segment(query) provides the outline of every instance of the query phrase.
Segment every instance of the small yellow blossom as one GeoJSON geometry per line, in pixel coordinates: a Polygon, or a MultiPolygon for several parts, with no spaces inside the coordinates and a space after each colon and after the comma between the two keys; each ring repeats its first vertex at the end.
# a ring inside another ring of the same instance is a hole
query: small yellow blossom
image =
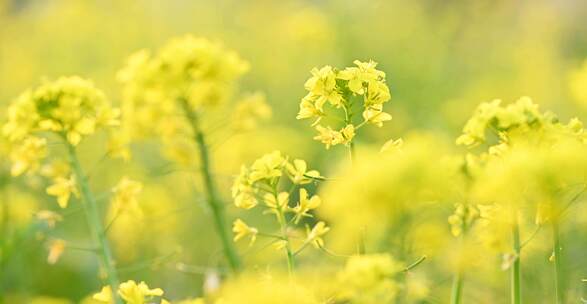
{"type": "Polygon", "coordinates": [[[289,194],[286,192],[281,192],[277,195],[277,199],[273,194],[266,193],[264,197],[264,202],[268,208],[283,210],[286,206],[287,207],[289,200],[289,194]]]}
{"type": "Polygon", "coordinates": [[[46,139],[31,136],[24,139],[24,141],[11,152],[10,157],[12,162],[11,173],[12,176],[18,176],[26,172],[34,172],[38,170],[40,166],[40,161],[47,156],[46,139]]]}
{"type": "Polygon", "coordinates": [[[382,111],[382,104],[375,104],[377,105],[370,106],[365,109],[362,114],[365,121],[375,125],[379,127],[383,127],[383,122],[388,121],[392,119],[391,115],[382,111]]]}
{"type": "Polygon", "coordinates": [[[301,185],[311,183],[313,179],[311,177],[320,177],[320,173],[316,170],[307,170],[307,165],[305,161],[300,159],[294,159],[293,164],[289,163],[286,164],[286,168],[293,183],[301,185]]]}
{"type": "Polygon", "coordinates": [[[327,227],[325,223],[321,221],[317,223],[316,223],[312,229],[308,231],[306,240],[307,242],[311,242],[313,244],[317,247],[322,247],[324,246],[324,242],[322,238],[322,236],[326,234],[330,229],[330,227],[327,227]]]}
{"type": "Polygon", "coordinates": [[[255,182],[262,179],[270,179],[276,177],[282,176],[282,168],[285,164],[285,160],[279,151],[274,151],[274,152],[267,154],[263,156],[259,159],[254,162],[251,167],[249,177],[251,182],[255,182]]]}
{"type": "Polygon", "coordinates": [[[258,235],[258,230],[255,228],[248,226],[245,222],[240,219],[236,219],[233,224],[233,226],[232,230],[235,234],[234,239],[235,242],[245,237],[250,235],[251,239],[250,244],[253,244],[256,239],[257,233],[258,235]]]}
{"type": "Polygon", "coordinates": [[[321,200],[319,196],[315,195],[308,199],[308,193],[306,189],[300,188],[299,194],[300,198],[299,202],[296,206],[291,209],[295,214],[294,221],[296,224],[304,217],[309,217],[311,216],[308,212],[319,207],[321,204],[321,200]]]}
{"type": "Polygon", "coordinates": [[[137,197],[142,191],[143,187],[142,183],[132,180],[127,177],[123,177],[118,183],[112,190],[114,196],[112,200],[112,205],[117,208],[118,212],[124,212],[129,211],[136,215],[142,215],[142,211],[138,203],[137,197]]]}
{"type": "Polygon", "coordinates": [[[107,304],[113,303],[113,299],[112,288],[109,286],[104,286],[99,293],[94,294],[92,297],[95,300],[100,302],[109,303],[107,304]]]}
{"type": "Polygon", "coordinates": [[[236,103],[235,109],[233,113],[233,128],[239,131],[245,131],[253,129],[256,127],[259,120],[266,120],[270,118],[272,114],[271,107],[266,102],[264,94],[258,92],[246,96],[236,103]]]}
{"type": "Polygon", "coordinates": [[[320,133],[313,138],[325,144],[326,148],[327,149],[342,142],[344,139],[341,133],[331,129],[330,127],[324,127],[320,125],[316,125],[316,130],[320,133]]]}
{"type": "Polygon", "coordinates": [[[48,227],[50,228],[54,228],[57,222],[62,221],[63,217],[57,213],[47,210],[42,210],[36,213],[36,218],[39,220],[44,221],[46,222],[48,227]]]}
{"type": "Polygon", "coordinates": [[[70,178],[58,177],[54,180],[54,184],[50,186],[46,189],[47,194],[57,197],[58,203],[61,208],[66,208],[72,193],[78,198],[79,194],[74,176],[72,175],[70,178]]]}
{"type": "Polygon", "coordinates": [[[401,149],[403,145],[403,140],[404,139],[400,138],[395,140],[393,139],[391,139],[385,142],[383,146],[381,147],[380,152],[383,153],[390,151],[392,151],[401,150],[401,149]]]}
{"type": "Polygon", "coordinates": [[[129,304],[144,304],[148,303],[146,299],[156,296],[162,296],[164,292],[161,288],[150,289],[145,282],[141,282],[138,284],[132,280],[128,281],[120,284],[118,292],[122,299],[126,301],[129,304]]]}

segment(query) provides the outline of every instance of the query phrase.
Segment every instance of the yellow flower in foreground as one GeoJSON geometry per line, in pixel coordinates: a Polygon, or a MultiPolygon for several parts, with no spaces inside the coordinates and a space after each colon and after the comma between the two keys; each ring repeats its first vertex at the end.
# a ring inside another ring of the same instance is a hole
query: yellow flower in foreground
{"type": "Polygon", "coordinates": [[[112,303],[113,296],[112,295],[112,290],[110,286],[104,286],[99,293],[94,294],[92,297],[95,300],[101,302],[108,303],[112,303]]]}
{"type": "Polygon", "coordinates": [[[289,199],[289,194],[286,192],[282,192],[277,195],[277,200],[274,195],[269,193],[265,194],[264,199],[265,204],[270,208],[273,209],[278,209],[282,210],[288,205],[289,199]]]}
{"type": "MultiPolygon", "coordinates": [[[[138,285],[134,280],[130,280],[119,285],[118,293],[123,300],[128,304],[142,304],[153,303],[155,302],[147,301],[154,297],[161,297],[165,292],[160,288],[150,289],[145,282],[140,282],[138,285]]],[[[104,286],[100,292],[93,295],[93,299],[105,303],[113,303],[113,298],[111,286],[104,286]]],[[[163,299],[162,298],[160,302],[161,304],[170,303],[163,299]]]]}
{"type": "Polygon", "coordinates": [[[330,229],[324,222],[320,221],[309,231],[307,237],[306,242],[312,242],[315,246],[320,247],[324,246],[324,242],[322,238],[321,237],[327,233],[330,229]]]}
{"type": "Polygon", "coordinates": [[[28,171],[33,172],[39,168],[41,160],[46,157],[47,153],[46,144],[46,139],[35,137],[28,137],[23,141],[21,145],[17,146],[10,156],[12,162],[11,173],[12,176],[18,176],[28,171]]]}
{"type": "Polygon", "coordinates": [[[132,280],[128,281],[120,284],[118,292],[121,297],[129,304],[143,304],[147,303],[145,299],[155,296],[162,296],[164,292],[161,288],[150,289],[145,282],[141,282],[138,284],[132,280]]]}
{"type": "Polygon", "coordinates": [[[137,197],[142,191],[143,187],[142,183],[132,180],[124,176],[119,182],[112,190],[114,197],[112,201],[113,206],[119,210],[117,211],[129,211],[135,213],[133,214],[142,215],[142,211],[139,207],[137,197]]]}
{"type": "Polygon", "coordinates": [[[53,196],[56,196],[58,203],[61,208],[66,208],[72,193],[77,197],[79,193],[77,189],[76,182],[73,175],[70,178],[58,177],[55,179],[54,184],[50,186],[46,189],[46,193],[53,196]]]}
{"type": "Polygon", "coordinates": [[[251,167],[251,171],[249,176],[251,183],[262,179],[269,179],[274,177],[278,177],[282,175],[281,167],[285,164],[285,160],[282,156],[280,151],[274,151],[274,152],[267,154],[263,156],[259,159],[254,162],[251,167]]]}
{"type": "Polygon", "coordinates": [[[365,121],[375,125],[379,127],[383,127],[383,122],[388,121],[392,119],[391,115],[382,111],[382,104],[376,104],[366,108],[363,112],[362,115],[365,121]]]}
{"type": "Polygon", "coordinates": [[[320,206],[321,200],[319,196],[315,195],[308,199],[308,193],[305,188],[301,188],[299,193],[300,199],[298,205],[291,209],[295,213],[294,220],[296,224],[300,221],[302,217],[312,217],[307,213],[311,210],[315,209],[320,206]]]}
{"type": "Polygon", "coordinates": [[[250,244],[253,244],[256,239],[256,234],[257,236],[258,231],[257,229],[249,226],[243,221],[240,219],[236,219],[233,224],[233,229],[232,229],[235,234],[234,239],[235,242],[249,235],[251,236],[251,240],[250,244]]]}
{"type": "Polygon", "coordinates": [[[289,174],[291,179],[294,184],[307,184],[313,181],[311,177],[320,177],[320,173],[316,170],[312,170],[308,171],[307,169],[307,165],[305,161],[300,159],[293,160],[293,164],[287,163],[286,166],[287,171],[289,174]]]}
{"type": "Polygon", "coordinates": [[[393,139],[391,139],[384,143],[385,144],[381,147],[380,152],[382,153],[390,151],[396,152],[395,151],[401,150],[401,149],[403,145],[403,140],[404,139],[400,138],[395,140],[393,139]]]}

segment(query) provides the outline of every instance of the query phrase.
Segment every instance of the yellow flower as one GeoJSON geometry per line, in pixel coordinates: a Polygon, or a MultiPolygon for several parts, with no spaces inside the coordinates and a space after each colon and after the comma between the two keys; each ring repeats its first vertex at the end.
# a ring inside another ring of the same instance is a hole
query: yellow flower
{"type": "Polygon", "coordinates": [[[282,210],[286,207],[288,206],[289,198],[289,194],[286,192],[280,192],[277,196],[277,200],[276,198],[273,194],[269,194],[269,193],[265,194],[264,199],[266,206],[272,209],[277,209],[282,210]]]}
{"type": "Polygon", "coordinates": [[[364,103],[366,107],[372,105],[385,103],[391,99],[391,95],[388,86],[382,81],[373,81],[368,83],[367,88],[367,93],[365,94],[364,103]]]}
{"type": "Polygon", "coordinates": [[[310,177],[320,177],[320,173],[316,170],[312,170],[308,171],[307,169],[307,165],[305,161],[300,159],[295,159],[293,162],[293,166],[290,162],[285,165],[291,179],[294,184],[299,184],[299,185],[311,183],[313,179],[310,177]]]}
{"type": "Polygon", "coordinates": [[[72,175],[70,178],[58,177],[54,180],[54,184],[50,186],[46,189],[46,193],[53,196],[57,196],[58,203],[61,208],[66,208],[72,193],[78,198],[79,194],[74,176],[72,175]]]}
{"type": "Polygon", "coordinates": [[[340,131],[341,136],[342,134],[342,139],[341,143],[344,144],[349,144],[353,139],[355,135],[355,129],[354,125],[350,124],[346,126],[340,131]]]}
{"type": "Polygon", "coordinates": [[[402,138],[396,139],[398,140],[391,139],[385,142],[380,151],[382,153],[390,151],[396,151],[401,149],[403,145],[403,140],[402,138]]]}
{"type": "Polygon", "coordinates": [[[37,212],[35,216],[38,220],[46,222],[48,227],[50,228],[54,228],[57,222],[62,221],[63,217],[59,214],[52,211],[46,210],[42,210],[38,212],[37,212]]]}
{"type": "Polygon", "coordinates": [[[241,166],[241,170],[240,173],[235,180],[231,189],[232,196],[234,199],[234,203],[238,208],[249,209],[254,207],[259,203],[255,195],[256,193],[250,181],[249,176],[248,170],[245,166],[241,166]]]}
{"type": "Polygon", "coordinates": [[[344,268],[338,275],[338,280],[345,288],[340,290],[339,298],[344,301],[348,301],[354,303],[364,303],[368,304],[383,303],[391,303],[395,298],[400,287],[394,278],[403,268],[403,265],[387,254],[371,254],[365,255],[352,256],[348,259],[344,268]]]}
{"type": "Polygon", "coordinates": [[[164,292],[161,288],[150,289],[145,282],[141,282],[138,284],[132,280],[128,281],[120,284],[118,292],[122,299],[126,301],[129,304],[143,304],[147,303],[146,298],[150,298],[156,296],[162,296],[164,292]]]}
{"type": "Polygon", "coordinates": [[[113,299],[112,290],[110,286],[104,286],[99,293],[94,294],[92,297],[95,300],[100,302],[109,303],[113,303],[113,299]]]}
{"type": "Polygon", "coordinates": [[[253,129],[257,126],[257,121],[262,120],[266,120],[271,117],[272,113],[270,106],[266,103],[264,94],[258,92],[247,96],[246,96],[237,102],[233,115],[233,128],[239,131],[245,131],[253,129]]]}
{"type": "Polygon", "coordinates": [[[346,140],[345,139],[342,133],[334,130],[329,127],[324,127],[320,125],[317,125],[316,128],[319,134],[314,137],[314,139],[319,141],[326,145],[326,149],[328,149],[332,146],[342,143],[346,140]]]}
{"type": "Polygon", "coordinates": [[[312,77],[305,82],[305,87],[311,94],[311,96],[315,96],[315,101],[317,109],[322,109],[322,105],[327,102],[337,107],[341,106],[343,101],[342,96],[336,87],[336,71],[330,66],[325,66],[319,69],[315,68],[311,70],[312,77]]]}
{"type": "Polygon", "coordinates": [[[296,224],[300,221],[302,217],[312,217],[307,213],[311,210],[315,209],[320,206],[321,200],[319,196],[315,195],[308,199],[308,193],[306,189],[300,188],[299,194],[300,198],[298,203],[292,210],[295,214],[294,220],[296,224]]]}
{"type": "Polygon", "coordinates": [[[282,170],[285,160],[279,151],[274,151],[274,152],[267,154],[263,156],[252,164],[249,176],[251,182],[255,182],[262,179],[270,179],[276,177],[280,177],[282,174],[282,170]]]}
{"type": "Polygon", "coordinates": [[[382,111],[383,104],[377,104],[368,107],[363,111],[362,115],[365,121],[375,125],[379,127],[383,127],[383,122],[388,121],[392,119],[391,115],[382,111]]]}
{"type": "Polygon", "coordinates": [[[18,176],[26,172],[34,172],[38,170],[40,166],[40,161],[47,156],[46,139],[31,136],[27,138],[10,153],[10,157],[12,162],[11,173],[12,176],[18,176]]]}
{"type": "Polygon", "coordinates": [[[112,190],[114,196],[112,200],[112,204],[118,211],[116,212],[122,212],[129,211],[136,215],[142,215],[142,211],[138,203],[137,197],[142,191],[143,187],[142,183],[132,180],[127,177],[123,177],[119,182],[112,190]]]}
{"type": "Polygon", "coordinates": [[[258,231],[256,228],[250,227],[243,221],[241,219],[237,219],[233,222],[233,226],[232,230],[234,234],[235,232],[234,240],[235,242],[245,237],[250,235],[251,239],[250,244],[253,244],[256,239],[257,233],[258,235],[258,231]]]}
{"type": "Polygon", "coordinates": [[[385,73],[376,69],[377,63],[371,60],[368,62],[362,62],[356,59],[353,63],[358,67],[348,67],[337,75],[338,79],[348,80],[348,87],[350,91],[356,94],[361,95],[365,93],[364,85],[371,82],[380,80],[385,78],[385,73]]]}
{"type": "Polygon", "coordinates": [[[49,244],[49,253],[47,258],[47,262],[52,265],[56,263],[64,252],[66,246],[66,242],[64,240],[58,239],[56,240],[52,240],[49,244]]]}
{"type": "Polygon", "coordinates": [[[316,223],[312,229],[307,232],[307,235],[306,242],[311,243],[309,242],[313,243],[316,247],[322,247],[324,246],[324,242],[322,238],[322,236],[326,234],[330,229],[323,221],[319,221],[321,222],[316,223]]]}

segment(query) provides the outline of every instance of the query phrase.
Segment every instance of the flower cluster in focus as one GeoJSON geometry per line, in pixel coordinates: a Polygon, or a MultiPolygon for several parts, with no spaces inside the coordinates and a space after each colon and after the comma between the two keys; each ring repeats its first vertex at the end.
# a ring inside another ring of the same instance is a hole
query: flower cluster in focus
{"type": "Polygon", "coordinates": [[[297,119],[305,119],[310,118],[315,119],[312,125],[319,132],[315,139],[325,144],[326,148],[340,144],[350,144],[355,136],[355,132],[366,124],[372,124],[381,127],[385,121],[391,120],[391,115],[383,111],[383,105],[391,99],[390,91],[385,81],[385,73],[376,69],[377,63],[373,61],[363,62],[355,60],[355,67],[348,67],[342,70],[327,66],[311,69],[312,77],[306,81],[304,86],[308,93],[301,101],[297,119]],[[357,96],[363,97],[360,106],[362,112],[362,121],[357,124],[353,122],[354,112],[359,106],[355,106],[357,96]],[[329,125],[324,126],[319,123],[325,118],[337,119],[343,122],[342,128],[335,128],[329,125]],[[343,117],[333,113],[325,106],[343,113],[343,117]]]}

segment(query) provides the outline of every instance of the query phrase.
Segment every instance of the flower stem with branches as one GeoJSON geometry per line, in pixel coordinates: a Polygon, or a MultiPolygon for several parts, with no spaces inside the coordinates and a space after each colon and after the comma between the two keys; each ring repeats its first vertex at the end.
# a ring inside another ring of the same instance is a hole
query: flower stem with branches
{"type": "Polygon", "coordinates": [[[205,136],[199,124],[197,115],[185,99],[181,100],[185,114],[194,134],[194,140],[198,147],[200,162],[200,175],[203,180],[208,204],[212,212],[217,233],[221,240],[224,253],[232,271],[237,273],[241,267],[241,262],[235,246],[232,241],[230,232],[226,223],[226,216],[225,207],[217,192],[216,185],[211,172],[211,165],[208,146],[207,147],[205,136]]]}
{"type": "Polygon", "coordinates": [[[83,170],[77,155],[75,147],[67,141],[64,135],[64,141],[66,145],[70,163],[72,169],[81,194],[84,210],[86,214],[87,222],[91,233],[98,248],[97,252],[100,258],[101,264],[106,274],[108,283],[112,291],[113,303],[118,304],[122,304],[121,300],[117,295],[117,291],[119,284],[119,280],[112,251],[108,242],[100,216],[96,200],[89,186],[87,177],[83,170]]]}

